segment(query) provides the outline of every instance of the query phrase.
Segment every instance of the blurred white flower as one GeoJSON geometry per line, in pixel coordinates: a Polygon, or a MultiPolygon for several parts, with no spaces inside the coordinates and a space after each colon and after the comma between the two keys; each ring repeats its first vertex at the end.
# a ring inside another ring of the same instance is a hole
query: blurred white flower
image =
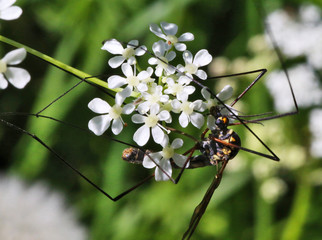
{"type": "Polygon", "coordinates": [[[277,167],[275,163],[271,161],[269,161],[265,159],[256,159],[252,165],[252,171],[255,178],[260,179],[264,179],[270,177],[276,173],[277,171],[277,167]]]}
{"type": "MultiPolygon", "coordinates": [[[[315,73],[311,66],[304,64],[300,64],[288,70],[292,85],[293,89],[295,93],[298,104],[301,107],[309,107],[319,105],[322,103],[322,90],[320,86],[318,78],[315,73]]],[[[294,105],[290,90],[287,83],[284,71],[275,71],[269,75],[266,84],[270,92],[274,99],[275,108],[280,112],[285,112],[290,111],[294,109],[294,105]]]]}
{"type": "Polygon", "coordinates": [[[286,191],[287,190],[287,186],[285,182],[282,179],[275,177],[274,178],[270,178],[264,181],[265,182],[261,185],[260,192],[263,198],[269,203],[273,203],[277,201],[279,197],[283,195],[286,191]]]}
{"type": "Polygon", "coordinates": [[[280,47],[282,52],[288,57],[306,56],[309,63],[313,66],[318,69],[322,69],[322,46],[321,42],[322,36],[322,29],[321,12],[318,7],[311,5],[306,5],[301,7],[299,14],[299,20],[294,19],[283,10],[278,10],[274,12],[268,16],[268,21],[272,29],[274,36],[280,47]]]}
{"type": "Polygon", "coordinates": [[[63,196],[57,193],[50,192],[43,184],[37,184],[29,186],[16,177],[0,175],[0,190],[1,194],[0,201],[0,223],[0,239],[7,240],[11,239],[28,240],[44,239],[49,240],[83,240],[87,239],[87,233],[84,227],[79,225],[76,219],[75,213],[70,208],[66,208],[64,201],[63,196]]]}
{"type": "Polygon", "coordinates": [[[22,62],[26,56],[26,50],[23,48],[19,48],[8,53],[1,59],[0,60],[0,89],[4,89],[7,88],[9,82],[15,87],[19,89],[23,89],[30,80],[30,75],[25,69],[14,67],[12,67],[12,65],[16,65],[22,62]]]}
{"type": "Polygon", "coordinates": [[[0,0],[0,19],[7,20],[13,20],[19,18],[22,13],[22,9],[20,7],[16,6],[11,6],[17,1],[15,0],[0,0]]]}
{"type": "Polygon", "coordinates": [[[312,156],[317,157],[322,157],[322,113],[322,109],[315,109],[311,111],[309,117],[309,126],[312,137],[311,140],[311,152],[312,156]]]}

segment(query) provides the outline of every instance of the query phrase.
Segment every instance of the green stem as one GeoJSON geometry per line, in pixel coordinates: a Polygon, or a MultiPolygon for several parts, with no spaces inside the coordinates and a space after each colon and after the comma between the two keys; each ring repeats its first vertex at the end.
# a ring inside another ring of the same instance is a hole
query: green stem
{"type": "MultiPolygon", "coordinates": [[[[97,85],[114,92],[119,92],[123,90],[122,88],[110,89],[108,86],[107,82],[92,76],[75,68],[61,62],[32,48],[0,35],[0,41],[17,48],[24,48],[27,52],[56,67],[78,78],[82,80],[85,79],[87,81],[97,85]]],[[[132,93],[131,97],[137,97],[138,95],[137,93],[133,92],[132,93]]]]}
{"type": "Polygon", "coordinates": [[[310,201],[312,192],[312,188],[308,182],[302,177],[297,185],[297,188],[292,208],[287,222],[286,223],[284,230],[281,237],[281,240],[296,240],[301,238],[301,234],[302,234],[307,215],[310,205],[310,201]]]}
{"type": "Polygon", "coordinates": [[[255,228],[254,235],[255,235],[254,239],[257,240],[267,240],[272,239],[272,232],[271,228],[272,224],[272,219],[273,205],[264,200],[260,193],[260,184],[257,184],[256,189],[257,195],[256,193],[255,206],[255,228]]]}

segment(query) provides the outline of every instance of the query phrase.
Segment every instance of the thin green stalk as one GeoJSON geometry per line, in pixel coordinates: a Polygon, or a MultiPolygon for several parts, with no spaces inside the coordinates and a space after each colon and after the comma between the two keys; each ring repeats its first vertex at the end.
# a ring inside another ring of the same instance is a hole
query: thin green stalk
{"type": "MultiPolygon", "coordinates": [[[[99,79],[77,69],[61,62],[32,48],[0,35],[0,41],[17,48],[24,48],[27,52],[56,67],[78,78],[82,80],[85,79],[87,81],[102,87],[109,90],[116,92],[119,92],[123,90],[122,88],[118,88],[112,89],[109,88],[107,82],[99,79]]],[[[138,93],[132,92],[132,97],[137,97],[138,93]]]]}
{"type": "Polygon", "coordinates": [[[290,214],[285,226],[284,230],[281,236],[281,240],[295,240],[300,239],[304,228],[304,226],[309,209],[312,192],[312,187],[302,176],[297,185],[297,189],[295,195],[294,200],[290,214]]]}
{"type": "Polygon", "coordinates": [[[256,186],[256,190],[255,207],[255,222],[254,239],[257,240],[268,240],[273,239],[272,236],[272,230],[272,228],[271,230],[273,214],[272,216],[273,209],[273,205],[264,200],[260,193],[260,188],[259,190],[260,185],[259,184],[256,186]]]}

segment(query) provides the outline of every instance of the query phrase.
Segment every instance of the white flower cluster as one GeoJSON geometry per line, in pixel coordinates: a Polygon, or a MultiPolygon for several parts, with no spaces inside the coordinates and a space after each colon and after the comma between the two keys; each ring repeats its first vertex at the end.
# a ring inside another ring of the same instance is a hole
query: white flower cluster
{"type": "MultiPolygon", "coordinates": [[[[289,58],[304,57],[306,61],[303,63],[299,63],[288,69],[289,74],[299,107],[309,109],[310,111],[310,119],[309,124],[312,136],[311,143],[311,154],[315,157],[322,157],[321,145],[322,139],[321,131],[322,133],[321,123],[322,88],[319,79],[322,68],[322,46],[321,42],[322,36],[322,15],[319,7],[310,4],[306,4],[300,7],[298,15],[291,15],[282,10],[278,10],[267,16],[275,38],[279,45],[282,53],[289,58]]],[[[288,86],[283,85],[285,75],[283,71],[274,71],[268,76],[267,86],[274,98],[275,107],[278,111],[283,112],[291,111],[294,107],[288,86]]]]}
{"type": "Polygon", "coordinates": [[[15,176],[8,176],[0,173],[0,189],[1,193],[0,204],[1,219],[0,230],[0,239],[12,239],[26,240],[35,239],[58,240],[66,239],[73,240],[83,240],[88,239],[87,229],[78,222],[76,210],[66,205],[64,196],[60,193],[55,192],[51,190],[43,183],[28,184],[15,176]]]}
{"type": "Polygon", "coordinates": [[[273,33],[283,53],[288,57],[306,56],[308,63],[318,69],[322,69],[322,46],[321,42],[322,36],[322,30],[321,11],[317,6],[307,4],[302,6],[296,19],[293,14],[292,16],[285,11],[281,10],[277,10],[268,16],[268,21],[272,28],[273,33]]]}
{"type": "MultiPolygon", "coordinates": [[[[321,42],[322,36],[322,19],[321,11],[317,6],[307,4],[300,7],[298,16],[288,14],[286,11],[278,10],[270,14],[267,19],[272,29],[272,32],[277,41],[282,53],[288,58],[305,57],[306,63],[300,63],[288,69],[295,93],[299,106],[304,108],[321,105],[322,101],[322,89],[319,82],[319,74],[316,73],[322,70],[322,46],[321,42]]],[[[274,98],[275,107],[278,111],[283,112],[291,111],[294,106],[288,87],[284,78],[285,75],[283,71],[273,71],[268,77],[266,84],[274,98]]]]}
{"type": "MultiPolygon", "coordinates": [[[[148,168],[156,167],[155,180],[169,180],[172,171],[170,162],[171,158],[177,166],[183,167],[187,157],[175,153],[174,150],[180,148],[183,144],[183,139],[175,139],[170,146],[168,136],[170,132],[167,127],[172,121],[172,114],[179,114],[179,124],[184,128],[190,123],[200,129],[204,124],[204,116],[211,107],[217,105],[217,101],[211,98],[210,94],[205,88],[201,91],[206,101],[190,99],[191,94],[195,92],[195,87],[191,85],[193,76],[203,80],[207,79],[207,73],[199,68],[210,64],[212,57],[205,48],[197,52],[194,57],[183,42],[192,41],[195,36],[191,33],[184,33],[180,37],[176,37],[178,26],[172,23],[161,22],[161,27],[155,24],[150,24],[150,29],[154,34],[163,39],[154,43],[152,47],[153,55],[147,62],[151,65],[145,70],[140,70],[137,58],[147,52],[147,48],[139,45],[138,40],[131,40],[125,49],[119,41],[114,39],[106,41],[102,49],[116,55],[108,61],[109,65],[113,68],[121,67],[123,75],[112,75],[107,80],[110,89],[122,88],[115,96],[115,102],[113,106],[99,98],[93,99],[88,106],[94,112],[100,114],[89,121],[88,128],[97,135],[102,135],[110,126],[113,133],[117,135],[123,130],[124,121],[120,115],[125,114],[132,114],[133,123],[141,125],[134,134],[133,139],[139,146],[144,146],[151,138],[163,147],[163,151],[156,153],[151,153],[149,157],[145,157],[143,165],[148,168]],[[176,56],[178,52],[182,52],[184,64],[180,64],[175,67],[169,64],[176,56]],[[133,98],[131,103],[123,104],[126,99],[134,95],[139,97],[133,98]]],[[[223,100],[230,98],[232,94],[231,86],[227,86],[216,96],[223,100]]],[[[212,125],[215,121],[208,118],[208,124],[212,125]]],[[[208,126],[211,130],[214,126],[208,126]]]]}

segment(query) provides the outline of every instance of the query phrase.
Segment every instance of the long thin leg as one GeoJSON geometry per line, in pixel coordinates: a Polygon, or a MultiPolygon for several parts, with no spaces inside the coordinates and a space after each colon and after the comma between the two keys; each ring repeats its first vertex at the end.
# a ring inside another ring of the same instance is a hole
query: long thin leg
{"type": "Polygon", "coordinates": [[[230,104],[231,107],[245,95],[257,82],[257,81],[261,79],[263,75],[267,72],[267,69],[258,69],[256,70],[249,71],[238,73],[230,74],[226,75],[216,76],[208,78],[209,79],[225,78],[229,77],[233,77],[245,75],[256,73],[260,72],[259,73],[259,74],[251,84],[247,87],[246,88],[234,101],[230,104]]]}
{"type": "Polygon", "coordinates": [[[113,98],[115,97],[104,89],[99,86],[87,81],[87,79],[92,78],[99,77],[97,76],[90,76],[92,77],[87,77],[83,79],[81,79],[78,77],[80,80],[77,84],[74,85],[66,91],[53,100],[43,108],[35,114],[38,115],[40,114],[52,105],[62,98],[77,87],[82,83],[85,82],[97,88],[103,92],[104,93],[113,98]]]}
{"type": "Polygon", "coordinates": [[[228,162],[228,160],[227,160],[223,162],[221,167],[219,171],[215,176],[212,182],[202,200],[199,204],[195,209],[193,214],[188,228],[184,234],[182,238],[183,240],[186,239],[190,239],[190,238],[194,232],[207,207],[214,192],[218,187],[221,181],[224,169],[225,169],[228,162]]]}
{"type": "Polygon", "coordinates": [[[47,144],[34,134],[31,133],[5,120],[0,118],[0,122],[17,131],[27,135],[29,136],[38,142],[50,152],[58,159],[69,168],[76,173],[96,189],[111,200],[116,201],[120,199],[140,186],[149,180],[154,176],[154,174],[147,177],[141,181],[137,184],[125,191],[115,197],[113,197],[106,192],[83,174],[81,172],[62,157],[54,150],[50,147],[47,144]]]}

